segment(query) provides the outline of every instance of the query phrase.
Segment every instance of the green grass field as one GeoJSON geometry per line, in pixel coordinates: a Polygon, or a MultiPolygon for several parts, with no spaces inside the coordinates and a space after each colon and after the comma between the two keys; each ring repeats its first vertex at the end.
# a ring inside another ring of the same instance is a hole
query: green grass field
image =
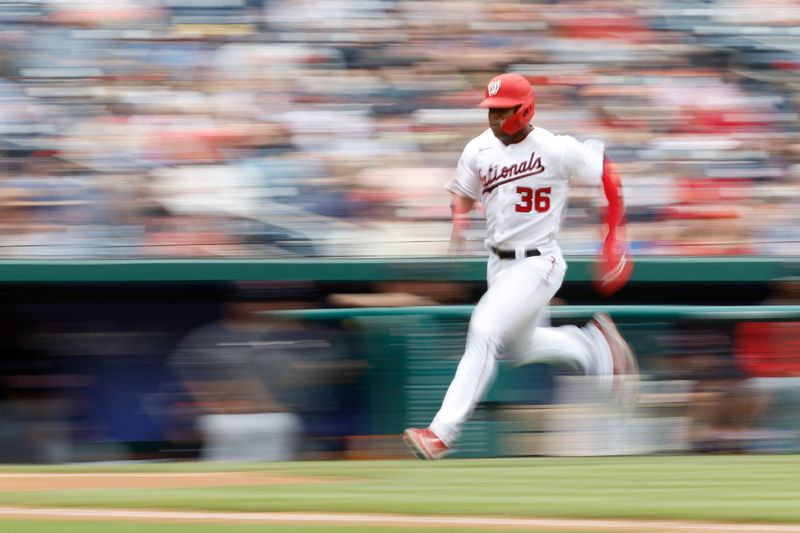
{"type": "MultiPolygon", "coordinates": [[[[17,472],[172,472],[235,471],[314,478],[317,482],[235,487],[50,490],[0,492],[0,506],[75,507],[208,510],[221,511],[286,511],[488,516],[690,520],[721,522],[800,523],[800,455],[745,455],[737,456],[656,456],[636,457],[449,460],[432,463],[417,461],[376,461],[267,463],[255,465],[234,465],[183,463],[157,464],[74,465],[54,467],[0,467],[0,475],[17,472]]],[[[104,530],[100,522],[65,522],[0,520],[0,531],[22,531],[17,524],[24,524],[26,532],[114,531],[120,533],[145,530],[142,525],[120,523],[104,530]]],[[[230,525],[170,524],[163,526],[171,533],[214,533],[224,531],[248,532],[262,526],[247,524],[230,525]]],[[[295,532],[405,530],[410,528],[330,527],[326,526],[270,525],[269,529],[295,532]]],[[[147,525],[148,533],[159,530],[147,525]]]]}

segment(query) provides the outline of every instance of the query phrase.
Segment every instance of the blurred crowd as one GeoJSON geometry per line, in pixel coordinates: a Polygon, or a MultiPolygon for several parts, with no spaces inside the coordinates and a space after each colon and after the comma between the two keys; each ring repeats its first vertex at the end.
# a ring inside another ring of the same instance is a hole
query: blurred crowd
{"type": "MultiPolygon", "coordinates": [[[[485,111],[475,108],[486,80],[500,71],[516,71],[528,77],[538,89],[534,123],[558,133],[603,140],[622,171],[629,208],[631,244],[635,253],[659,255],[800,255],[799,29],[800,5],[796,0],[625,0],[621,1],[431,0],[0,0],[0,257],[145,257],[433,256],[447,253],[450,203],[443,186],[452,173],[463,145],[486,126],[485,111]]],[[[598,191],[577,188],[566,216],[561,244],[569,255],[595,253],[598,191]]],[[[476,214],[473,243],[463,253],[482,254],[480,217],[476,214]]]]}

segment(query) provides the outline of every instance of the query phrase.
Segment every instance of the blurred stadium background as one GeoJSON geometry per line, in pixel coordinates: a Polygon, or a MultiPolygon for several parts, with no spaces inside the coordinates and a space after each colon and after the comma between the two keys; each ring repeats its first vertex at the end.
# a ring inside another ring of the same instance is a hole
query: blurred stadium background
{"type": "Polygon", "coordinates": [[[588,277],[597,245],[597,190],[575,189],[560,241],[573,266],[553,313],[553,322],[583,321],[587,310],[613,304],[620,327],[640,354],[646,379],[641,409],[625,415],[584,394],[578,378],[553,367],[502,368],[497,384],[470,424],[460,453],[463,457],[669,453],[795,453],[800,446],[800,328],[800,145],[799,139],[800,5],[797,1],[145,0],[0,1],[0,347],[0,462],[52,462],[179,459],[402,458],[398,435],[409,424],[425,424],[433,414],[461,353],[469,308],[484,290],[481,219],[476,213],[462,256],[448,258],[449,202],[443,189],[465,142],[485,126],[485,112],[475,108],[486,79],[506,69],[526,75],[538,89],[535,123],[559,133],[605,140],[624,177],[632,248],[638,264],[632,283],[610,301],[600,301],[588,277]],[[249,446],[228,446],[245,432],[249,446]],[[227,427],[232,417],[247,427],[227,427]]]}

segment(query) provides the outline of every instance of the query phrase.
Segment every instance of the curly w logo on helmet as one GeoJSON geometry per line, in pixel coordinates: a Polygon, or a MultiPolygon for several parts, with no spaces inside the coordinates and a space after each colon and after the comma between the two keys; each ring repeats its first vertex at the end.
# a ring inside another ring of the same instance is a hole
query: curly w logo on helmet
{"type": "Polygon", "coordinates": [[[501,85],[501,80],[495,80],[488,84],[488,86],[487,91],[489,96],[493,96],[497,95],[500,89],[501,85]]]}

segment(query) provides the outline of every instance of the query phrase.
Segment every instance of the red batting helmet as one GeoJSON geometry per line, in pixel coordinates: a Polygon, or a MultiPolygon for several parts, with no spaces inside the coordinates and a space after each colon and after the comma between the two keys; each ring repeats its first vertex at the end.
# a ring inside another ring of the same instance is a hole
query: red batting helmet
{"type": "Polygon", "coordinates": [[[486,108],[511,108],[521,106],[515,113],[504,121],[501,128],[506,134],[513,134],[530,124],[534,111],[534,103],[535,99],[533,88],[526,78],[516,73],[506,73],[494,77],[487,85],[485,91],[485,98],[478,106],[486,108]]]}

